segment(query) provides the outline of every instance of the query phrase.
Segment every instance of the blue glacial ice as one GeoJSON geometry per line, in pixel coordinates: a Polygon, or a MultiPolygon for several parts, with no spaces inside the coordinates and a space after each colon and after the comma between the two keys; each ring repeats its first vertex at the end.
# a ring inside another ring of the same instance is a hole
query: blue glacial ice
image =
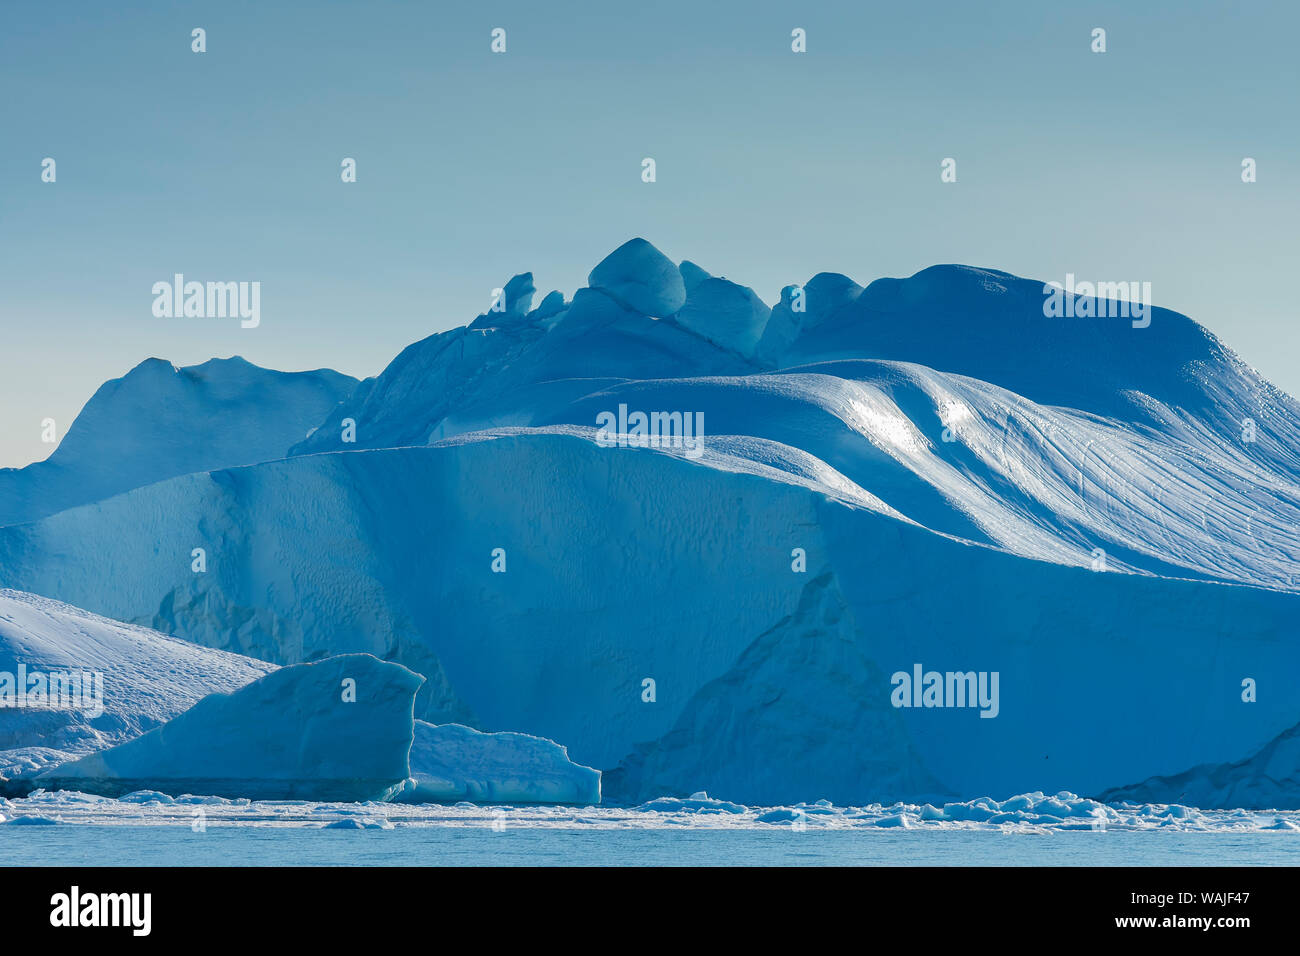
{"type": "Polygon", "coordinates": [[[179,715],[208,693],[232,691],[276,668],[272,664],[204,647],[150,630],[99,617],[50,599],[0,589],[0,778],[15,777],[132,739],[179,715]],[[71,700],[26,700],[27,706],[17,706],[15,682],[21,670],[32,687],[37,674],[46,681],[76,678],[82,690],[71,700]],[[14,688],[6,687],[6,676],[15,680],[14,688]]]}
{"type": "Polygon", "coordinates": [[[1295,810],[1300,808],[1300,726],[1293,726],[1269,742],[1257,752],[1234,762],[1198,765],[1173,775],[1159,776],[1108,790],[1099,796],[1106,801],[1182,803],[1201,808],[1264,807],[1295,810]]]}
{"type": "Polygon", "coordinates": [[[434,725],[418,720],[414,723],[414,740],[410,754],[410,775],[415,782],[395,798],[403,802],[458,802],[509,804],[600,804],[600,772],[571,762],[564,747],[551,741],[525,734],[505,732],[488,734],[457,724],[434,725]]]}
{"type": "Polygon", "coordinates": [[[120,745],[41,772],[32,781],[40,787],[119,796],[142,790],[272,800],[383,801],[400,791],[407,783],[412,730],[412,705],[423,678],[403,667],[362,653],[281,668],[232,692],[211,694],[168,723],[120,745]]]}
{"type": "Polygon", "coordinates": [[[332,370],[285,372],[261,368],[237,356],[182,368],[157,358],[146,359],[121,378],[106,382],[88,401],[50,458],[22,469],[0,469],[0,525],[32,520],[70,507],[106,498],[174,476],[280,458],[356,388],[357,380],[332,370]]]}
{"type": "Polygon", "coordinates": [[[253,684],[277,666],[91,615],[55,601],[13,591],[0,591],[0,782],[9,777],[21,789],[58,786],[122,796],[123,802],[176,802],[171,794],[216,792],[235,796],[324,798],[353,788],[357,799],[400,798],[403,802],[600,803],[600,773],[570,762],[562,745],[518,732],[487,734],[456,724],[437,726],[412,719],[413,675],[405,669],[364,655],[284,668],[262,686],[253,684]],[[37,700],[34,691],[17,707],[5,681],[9,676],[44,677],[67,674],[85,682],[84,700],[37,700]],[[340,710],[344,678],[356,681],[357,701],[370,705],[340,710]],[[392,768],[377,778],[372,757],[386,753],[392,768]]]}
{"type": "MultiPolygon", "coordinates": [[[[1189,317],[1155,307],[1144,327],[1122,317],[1063,320],[1044,316],[1043,284],[990,270],[946,265],[865,286],[828,272],[785,290],[771,314],[752,294],[636,240],[613,252],[569,301],[554,293],[533,310],[530,273],[505,285],[505,310],[413,344],[323,416],[284,458],[236,467],[219,464],[0,529],[0,582],[202,644],[286,665],[342,653],[371,653],[425,676],[414,710],[422,721],[538,736],[566,747],[573,763],[602,770],[605,800],[630,805],[699,792],[742,806],[788,806],[823,797],[843,806],[964,804],[986,796],[1066,792],[1094,796],[1194,772],[1207,799],[1245,807],[1281,806],[1296,766],[1282,740],[1300,719],[1300,688],[1280,676],[1300,669],[1300,408],[1189,317]],[[621,408],[704,415],[705,452],[600,446],[596,416],[621,408]],[[997,717],[968,706],[894,706],[893,674],[999,674],[997,717]],[[206,574],[189,568],[194,547],[210,554],[206,574]]],[[[107,479],[82,461],[89,488],[107,479]]],[[[923,817],[898,809],[897,826],[923,817]]]]}
{"type": "Polygon", "coordinates": [[[635,238],[623,244],[598,264],[590,273],[588,286],[606,293],[617,302],[634,312],[657,318],[671,316],[677,313],[686,301],[686,288],[679,267],[644,239],[635,238]]]}

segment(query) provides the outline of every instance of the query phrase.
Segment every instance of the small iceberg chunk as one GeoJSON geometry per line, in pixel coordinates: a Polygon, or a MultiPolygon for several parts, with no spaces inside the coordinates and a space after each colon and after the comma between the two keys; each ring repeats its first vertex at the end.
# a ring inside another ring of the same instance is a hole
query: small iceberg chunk
{"type": "MultiPolygon", "coordinates": [[[[414,698],[424,679],[404,667],[366,654],[349,654],[280,669],[231,693],[213,693],[164,725],[123,744],[47,770],[34,779],[46,789],[69,789],[117,797],[139,791],[246,798],[261,800],[375,801],[386,800],[406,785],[412,735],[414,698]]],[[[155,795],[137,795],[133,799],[156,799],[155,795]]]]}

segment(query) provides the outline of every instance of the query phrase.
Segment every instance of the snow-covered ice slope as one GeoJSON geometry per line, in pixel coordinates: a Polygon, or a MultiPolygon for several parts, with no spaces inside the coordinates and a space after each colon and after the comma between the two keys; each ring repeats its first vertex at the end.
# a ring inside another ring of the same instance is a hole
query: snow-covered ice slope
{"type": "Polygon", "coordinates": [[[279,458],[356,388],[356,380],[332,370],[289,373],[261,368],[237,357],[180,368],[158,358],[146,360],[121,378],[106,382],[87,403],[49,459],[20,469],[0,469],[0,525],[24,522],[173,476],[279,458]]]}
{"type": "Polygon", "coordinates": [[[909,363],[861,359],[824,362],[761,375],[640,381],[604,388],[547,415],[545,423],[590,423],[604,409],[688,409],[702,414],[709,434],[766,439],[810,454],[901,514],[936,531],[1040,560],[1091,566],[1100,547],[1110,568],[1293,588],[1300,563],[1300,488],[1291,472],[1239,452],[1228,434],[1199,440],[1170,436],[1125,421],[1040,405],[993,385],[909,363]]]}
{"type": "Polygon", "coordinates": [[[148,731],[179,714],[208,693],[233,690],[273,669],[274,665],[197,645],[146,629],[121,624],[46,598],[0,589],[0,777],[12,777],[125,741],[148,731]],[[90,676],[80,707],[54,708],[33,700],[32,706],[15,706],[19,666],[36,687],[35,676],[63,675],[90,676]],[[102,713],[96,713],[96,687],[101,691],[102,713]],[[6,688],[4,675],[12,675],[14,686],[6,688]]]}
{"type": "Polygon", "coordinates": [[[511,310],[410,346],[376,379],[363,384],[295,453],[417,445],[484,428],[562,424],[589,426],[606,410],[686,410],[703,413],[708,434],[768,438],[812,454],[926,527],[1035,558],[1091,565],[1099,548],[1108,564],[1127,569],[1293,588],[1300,554],[1300,438],[1295,401],[1268,384],[1200,326],[1184,316],[1155,307],[1145,328],[1126,318],[1051,319],[1043,315],[1043,284],[962,266],[934,266],[907,280],[881,279],[864,290],[843,276],[819,275],[804,285],[803,312],[793,312],[784,300],[772,313],[758,355],[751,355],[753,325],[765,321],[750,292],[684,263],[685,304],[669,320],[634,311],[628,301],[663,312],[681,293],[648,245],[635,240],[613,253],[561,313],[546,316],[511,299],[511,310]],[[343,419],[356,421],[355,443],[343,443],[343,419]],[[595,284],[601,271],[622,279],[595,284]],[[625,277],[640,268],[639,284],[625,277]]]}
{"type": "Polygon", "coordinates": [[[549,740],[523,734],[507,732],[488,734],[457,724],[435,725],[416,719],[410,758],[410,774],[415,782],[395,798],[402,802],[461,802],[523,804],[599,804],[601,799],[599,771],[570,762],[565,748],[549,740]]]}
{"type": "Polygon", "coordinates": [[[385,800],[406,787],[413,725],[412,704],[422,677],[400,666],[361,653],[281,668],[233,692],[211,694],[164,725],[117,746],[44,771],[33,781],[46,789],[63,789],[117,796],[141,790],[271,800],[281,799],[351,801],[385,800]]]}
{"type": "Polygon", "coordinates": [[[1189,318],[1156,308],[1145,328],[1124,319],[1047,318],[1040,283],[953,265],[862,287],[842,276],[817,275],[766,314],[746,293],[686,263],[675,278],[648,243],[617,249],[569,303],[553,293],[533,310],[531,275],[511,280],[502,310],[409,347],[379,376],[360,385],[288,459],[180,477],[0,532],[0,581],[201,642],[287,664],[357,650],[396,660],[429,678],[416,707],[425,720],[543,736],[566,744],[573,761],[606,771],[605,796],[625,801],[702,789],[742,803],[959,799],[1037,791],[1087,793],[1250,757],[1300,720],[1300,689],[1283,678],[1299,666],[1300,446],[1296,406],[1189,318]],[[704,451],[601,447],[595,424],[621,408],[704,416],[704,451]],[[893,675],[928,671],[999,675],[996,718],[971,707],[895,707],[893,675]],[[190,571],[194,547],[209,552],[207,573],[190,571]],[[343,418],[356,421],[356,443],[343,443],[343,418]]]}

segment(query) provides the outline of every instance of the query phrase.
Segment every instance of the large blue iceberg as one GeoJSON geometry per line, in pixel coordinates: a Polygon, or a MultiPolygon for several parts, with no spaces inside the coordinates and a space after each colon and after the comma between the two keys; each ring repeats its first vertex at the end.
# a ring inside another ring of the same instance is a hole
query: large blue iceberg
{"type": "MultiPolygon", "coordinates": [[[[1284,677],[1300,670],[1300,408],[1192,319],[1155,307],[1137,322],[1094,298],[1082,319],[1048,315],[1045,284],[986,269],[947,265],[865,286],[829,273],[785,289],[771,313],[751,293],[635,240],[612,253],[570,300],[553,292],[532,309],[532,275],[507,285],[506,310],[410,345],[378,376],[361,383],[280,459],[193,472],[0,529],[0,582],[212,647],[287,665],[348,653],[370,653],[424,676],[413,714],[430,723],[527,734],[563,744],[574,763],[604,771],[604,798],[629,803],[702,791],[743,804],[947,802],[1038,791],[1096,795],[1151,779],[1249,761],[1300,721],[1300,687],[1284,677]],[[606,415],[631,423],[639,412],[671,433],[674,421],[703,421],[703,445],[605,440],[596,425],[606,415]],[[204,574],[190,568],[193,548],[209,555],[204,574]]],[[[1248,771],[1222,798],[1243,805],[1276,803],[1276,790],[1248,771]]],[[[113,464],[81,461],[93,486],[113,464]]]]}

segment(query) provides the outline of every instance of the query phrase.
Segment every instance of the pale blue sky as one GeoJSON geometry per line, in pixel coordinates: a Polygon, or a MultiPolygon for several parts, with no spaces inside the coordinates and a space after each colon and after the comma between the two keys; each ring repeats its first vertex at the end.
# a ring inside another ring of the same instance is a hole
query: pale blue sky
{"type": "Polygon", "coordinates": [[[1187,313],[1211,328],[1279,385],[1300,393],[1300,334],[1292,291],[1300,248],[1300,143],[1295,116],[1300,11],[1294,3],[997,3],[708,2],[586,3],[56,2],[6,5],[0,28],[0,467],[46,457],[39,421],[54,416],[62,431],[98,385],[153,355],[184,365],[233,354],[284,370],[330,366],[360,377],[377,373],[408,342],[471,320],[514,272],[533,270],[539,289],[572,293],[604,254],[635,234],[775,299],[781,286],[829,269],[865,282],[946,261],[988,266],[1032,277],[1151,281],[1155,303],[1187,313]],[[193,279],[262,281],[262,326],[244,331],[235,320],[155,319],[150,286],[178,271],[193,279]],[[940,184],[939,161],[957,158],[958,183],[940,184]],[[339,182],[342,157],[358,159],[358,183],[339,182]],[[1259,182],[1240,182],[1241,157],[1258,160],[1259,182]],[[807,29],[808,53],[790,53],[791,28],[807,29]],[[508,30],[508,53],[492,55],[489,32],[508,30]],[[1090,53],[1090,31],[1108,30],[1108,53],[1090,53]],[[642,157],[657,159],[658,183],[640,182],[642,157]],[[58,183],[39,181],[44,156],[57,159],[58,183]],[[190,30],[207,29],[208,52],[190,52],[190,30]]]}

